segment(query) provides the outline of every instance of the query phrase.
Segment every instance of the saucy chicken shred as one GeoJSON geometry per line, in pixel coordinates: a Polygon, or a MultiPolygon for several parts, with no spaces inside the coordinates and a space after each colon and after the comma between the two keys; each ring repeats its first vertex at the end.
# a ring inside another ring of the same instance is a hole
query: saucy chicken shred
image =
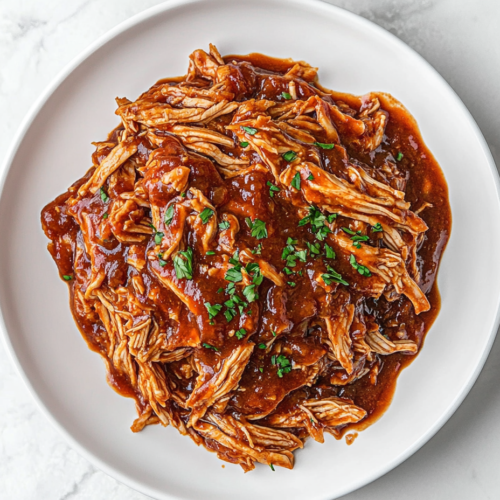
{"type": "Polygon", "coordinates": [[[222,57],[212,44],[208,53],[198,49],[190,55],[187,76],[161,80],[135,100],[116,98],[120,125],[95,147],[89,172],[42,210],[42,226],[50,241],[48,248],[69,288],[72,313],[88,345],[104,359],[110,385],[121,394],[135,399],[138,416],[131,428],[135,433],[152,424],[170,425],[229,462],[251,471],[256,463],[293,468],[295,449],[303,447],[308,436],[323,443],[325,431],[339,439],[349,430],[363,428],[377,420],[391,401],[399,372],[415,358],[440,307],[435,275],[450,232],[451,218],[446,185],[441,170],[422,140],[415,121],[405,108],[388,94],[373,92],[360,97],[323,88],[317,80],[317,69],[306,63],[260,55],[222,57]]]}

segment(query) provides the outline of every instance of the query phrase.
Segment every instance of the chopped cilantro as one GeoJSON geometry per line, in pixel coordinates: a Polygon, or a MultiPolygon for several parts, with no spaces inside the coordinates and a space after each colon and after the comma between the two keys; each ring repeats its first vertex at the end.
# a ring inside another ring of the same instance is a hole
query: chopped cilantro
{"type": "MultiPolygon", "coordinates": [[[[231,258],[229,259],[229,263],[230,263],[235,266],[239,266],[239,252],[237,249],[233,254],[231,258]]],[[[241,266],[240,267],[241,269],[241,266]]]]}
{"type": "Polygon", "coordinates": [[[313,144],[322,149],[329,150],[333,149],[335,146],[335,144],[329,144],[317,142],[316,142],[313,144]]]}
{"type": "Polygon", "coordinates": [[[266,349],[267,347],[267,345],[263,343],[259,343],[258,346],[259,349],[266,349]]]}
{"type": "Polygon", "coordinates": [[[209,208],[205,208],[199,215],[199,216],[201,219],[203,224],[206,224],[210,218],[214,215],[214,211],[213,210],[209,208]]]}
{"type": "Polygon", "coordinates": [[[63,275],[63,279],[66,281],[71,281],[73,279],[72,276],[68,275],[63,275]]]}
{"type": "Polygon", "coordinates": [[[273,198],[275,193],[280,191],[280,189],[269,181],[268,180],[266,184],[269,186],[269,194],[271,198],[273,198]]]}
{"type": "Polygon", "coordinates": [[[246,148],[249,144],[250,143],[246,141],[242,141],[241,140],[240,145],[242,148],[246,148]]]}
{"type": "Polygon", "coordinates": [[[206,349],[211,349],[217,352],[220,350],[214,346],[211,345],[206,343],[202,343],[203,347],[208,348],[206,349]]]}
{"type": "Polygon", "coordinates": [[[331,267],[327,266],[328,273],[322,274],[322,278],[326,285],[329,285],[333,283],[333,282],[342,284],[347,286],[350,284],[341,278],[343,277],[331,267]]]}
{"type": "Polygon", "coordinates": [[[264,368],[263,367],[259,367],[259,370],[262,374],[264,372],[264,368]]]}
{"type": "Polygon", "coordinates": [[[156,232],[154,237],[155,243],[156,245],[160,245],[163,237],[164,237],[164,233],[162,232],[156,232]]]}
{"type": "Polygon", "coordinates": [[[337,214],[335,213],[331,214],[330,213],[327,217],[327,221],[330,223],[332,223],[334,219],[338,218],[337,217],[337,214]]]}
{"type": "Polygon", "coordinates": [[[342,227],[341,229],[346,233],[350,235],[356,235],[356,232],[346,227],[342,227]]]}
{"type": "Polygon", "coordinates": [[[278,367],[277,372],[278,377],[282,379],[283,375],[289,373],[292,369],[292,367],[290,361],[283,355],[281,354],[276,357],[275,355],[274,358],[274,364],[278,367]]]}
{"type": "Polygon", "coordinates": [[[218,226],[221,231],[226,230],[230,228],[230,224],[229,221],[225,221],[227,220],[220,222],[218,226]]]}
{"type": "Polygon", "coordinates": [[[335,259],[336,256],[335,252],[329,245],[325,243],[324,248],[326,257],[330,259],[335,259]]]}
{"type": "Polygon", "coordinates": [[[212,319],[220,312],[222,308],[222,304],[217,304],[211,305],[210,302],[205,302],[204,304],[207,309],[209,314],[209,318],[212,319]]]}
{"type": "Polygon", "coordinates": [[[328,233],[331,233],[331,230],[325,224],[326,217],[315,206],[310,206],[308,210],[309,210],[309,215],[300,220],[298,225],[303,226],[311,223],[311,229],[314,234],[318,240],[323,241],[326,237],[328,233]]]}
{"type": "Polygon", "coordinates": [[[241,126],[241,130],[242,129],[247,133],[252,136],[256,134],[259,131],[255,128],[246,126],[241,126]]]}
{"type": "Polygon", "coordinates": [[[403,153],[399,152],[398,153],[396,157],[396,161],[399,161],[397,162],[401,161],[404,156],[403,153]]]}
{"type": "Polygon", "coordinates": [[[223,293],[224,291],[224,290],[221,286],[217,291],[218,295],[219,293],[223,293]]]}
{"type": "Polygon", "coordinates": [[[293,282],[289,281],[291,282],[287,282],[289,286],[290,285],[291,287],[295,287],[297,285],[295,284],[297,283],[293,282]]]}
{"type": "Polygon", "coordinates": [[[310,173],[306,180],[310,180],[308,181],[314,180],[314,177],[312,173],[310,173]]]}
{"type": "Polygon", "coordinates": [[[267,238],[268,234],[265,222],[258,219],[252,222],[248,216],[245,220],[247,224],[251,230],[251,235],[256,238],[259,239],[267,238]]]}
{"type": "Polygon", "coordinates": [[[290,150],[283,154],[282,156],[285,161],[290,162],[294,160],[297,156],[297,153],[293,151],[290,150]]]}
{"type": "Polygon", "coordinates": [[[320,253],[320,244],[318,243],[312,243],[306,242],[306,244],[312,254],[319,255],[320,253]]]}
{"type": "Polygon", "coordinates": [[[100,189],[100,194],[101,200],[105,203],[109,201],[109,197],[107,193],[106,192],[102,186],[100,189]]]}
{"type": "Polygon", "coordinates": [[[295,273],[288,268],[289,267],[284,267],[283,271],[288,275],[294,274],[295,273]]]}
{"type": "Polygon", "coordinates": [[[262,245],[259,243],[255,249],[251,250],[252,255],[253,254],[260,255],[262,251],[262,245]]]}
{"type": "Polygon", "coordinates": [[[107,219],[109,215],[108,214],[106,211],[102,216],[103,219],[107,219]]]}
{"type": "Polygon", "coordinates": [[[300,174],[298,171],[293,178],[291,182],[292,188],[293,186],[296,190],[300,191],[301,187],[301,179],[300,174]]]}
{"type": "Polygon", "coordinates": [[[164,222],[166,226],[170,225],[173,219],[174,213],[174,206],[172,203],[167,209],[165,212],[164,217],[164,222]]]}
{"type": "Polygon", "coordinates": [[[289,93],[285,92],[281,92],[283,93],[281,94],[284,99],[288,100],[292,99],[292,97],[289,93]]]}
{"type": "Polygon", "coordinates": [[[235,267],[228,269],[228,270],[225,275],[225,279],[228,281],[235,283],[241,282],[243,278],[242,279],[241,266],[239,269],[236,265],[235,267]]]}
{"type": "Polygon", "coordinates": [[[235,335],[238,340],[241,340],[247,333],[247,331],[243,328],[241,328],[241,329],[235,332],[235,335]]]}
{"type": "Polygon", "coordinates": [[[273,330],[271,330],[272,335],[275,337],[277,336],[277,333],[273,330]]]}
{"type": "Polygon", "coordinates": [[[243,294],[249,303],[250,303],[258,299],[258,295],[255,290],[256,284],[246,286],[243,290],[243,294]]]}
{"type": "Polygon", "coordinates": [[[380,222],[379,222],[375,224],[371,229],[372,232],[382,232],[383,230],[383,228],[380,222]]]}
{"type": "Polygon", "coordinates": [[[302,262],[306,262],[307,254],[307,250],[300,250],[302,251],[297,251],[296,254],[297,258],[302,262]]]}
{"type": "Polygon", "coordinates": [[[368,277],[372,275],[371,274],[370,270],[366,267],[362,265],[357,263],[355,256],[351,253],[350,259],[350,263],[354,269],[356,269],[360,275],[368,277]]]}
{"type": "Polygon", "coordinates": [[[193,254],[192,248],[188,247],[186,251],[179,251],[177,255],[174,258],[174,267],[177,279],[185,278],[191,280],[193,276],[192,264],[193,254]]]}

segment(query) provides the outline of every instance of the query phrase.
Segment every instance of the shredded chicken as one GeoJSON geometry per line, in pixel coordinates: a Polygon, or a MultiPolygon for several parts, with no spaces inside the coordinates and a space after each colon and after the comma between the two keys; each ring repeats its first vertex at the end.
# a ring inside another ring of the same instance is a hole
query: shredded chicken
{"type": "Polygon", "coordinates": [[[397,375],[385,372],[384,355],[418,353],[423,330],[433,320],[419,315],[434,306],[427,298],[447,235],[444,189],[422,177],[430,161],[417,130],[406,145],[400,122],[410,115],[381,92],[357,97],[322,89],[317,80],[317,68],[288,59],[259,68],[253,58],[224,58],[212,44],[207,52],[198,49],[190,55],[187,74],[183,79],[161,80],[133,101],[118,97],[116,113],[122,122],[105,141],[93,143],[92,170],[42,211],[42,225],[50,240],[49,249],[71,289],[72,312],[90,346],[102,355],[112,386],[119,392],[136,398],[138,416],[130,428],[137,433],[149,425],[170,425],[227,461],[251,471],[257,463],[293,468],[295,451],[310,437],[323,443],[325,431],[337,437],[365,418],[392,387],[397,375]],[[388,389],[369,392],[382,375],[388,389]]]}

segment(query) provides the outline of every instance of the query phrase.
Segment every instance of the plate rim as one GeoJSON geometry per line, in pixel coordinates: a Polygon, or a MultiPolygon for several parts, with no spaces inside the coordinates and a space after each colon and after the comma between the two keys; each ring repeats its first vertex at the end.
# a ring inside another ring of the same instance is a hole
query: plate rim
{"type": "MultiPolygon", "coordinates": [[[[39,113],[50,98],[67,78],[84,62],[98,50],[116,37],[137,25],[157,15],[179,7],[213,1],[211,0],[168,0],[137,13],[121,22],[100,36],[81,51],[60,70],[32,104],[19,125],[0,167],[0,198],[1,200],[7,178],[22,141],[39,113]]],[[[500,176],[487,142],[473,116],[455,91],[442,75],[419,53],[395,35],[372,21],[345,9],[319,0],[272,0],[273,3],[292,4],[305,7],[319,14],[321,10],[365,27],[420,61],[447,89],[456,106],[470,124],[491,171],[495,186],[497,202],[500,202],[500,176]]],[[[0,337],[8,356],[39,410],[65,440],[68,445],[98,469],[134,490],[152,497],[173,500],[179,500],[181,497],[150,487],[147,483],[133,479],[117,470],[114,466],[102,460],[76,439],[50,411],[41,400],[24,371],[13,346],[4,319],[0,303],[0,337]]],[[[494,322],[482,355],[469,379],[443,414],[415,443],[390,461],[382,468],[368,474],[354,486],[346,486],[333,498],[338,498],[361,488],[390,472],[414,454],[422,447],[438,432],[457,410],[467,396],[477,380],[490,353],[500,325],[500,295],[497,302],[494,322]]],[[[246,0],[221,0],[225,2],[235,2],[246,3],[246,0]]],[[[333,497],[329,496],[320,500],[332,500],[333,497]]]]}

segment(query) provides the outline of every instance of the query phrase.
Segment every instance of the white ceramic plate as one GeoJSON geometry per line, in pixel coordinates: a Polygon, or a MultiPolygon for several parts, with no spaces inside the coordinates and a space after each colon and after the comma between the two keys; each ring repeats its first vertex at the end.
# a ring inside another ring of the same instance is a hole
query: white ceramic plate
{"type": "Polygon", "coordinates": [[[497,329],[500,288],[500,262],[496,253],[500,243],[500,218],[497,174],[487,146],[472,118],[452,90],[428,64],[395,37],[363,19],[323,3],[298,0],[213,0],[172,2],[155,7],[114,29],[78,58],[56,80],[26,118],[3,171],[4,186],[0,204],[0,302],[4,321],[3,330],[8,350],[42,409],[75,448],[106,472],[134,488],[159,499],[244,500],[248,499],[327,500],[347,493],[381,476],[415,452],[443,425],[467,394],[483,365],[497,329]],[[98,355],[88,350],[70,315],[66,286],[59,279],[39,223],[40,209],[84,173],[90,165],[91,141],[102,140],[116,124],[114,96],[134,98],[159,78],[185,73],[188,53],[197,48],[207,48],[209,42],[215,43],[223,54],[256,52],[304,60],[320,68],[320,79],[324,86],[359,94],[372,90],[388,91],[403,102],[417,118],[425,141],[441,165],[449,185],[453,216],[453,232],[438,275],[443,307],[418,359],[401,375],[394,400],[383,419],[361,434],[352,447],[328,437],[323,446],[311,441],[297,455],[294,471],[259,468],[245,475],[238,466],[226,465],[170,428],[154,426],[137,435],[128,431],[135,414],[133,401],[118,396],[106,385],[104,366],[98,355]]]}

